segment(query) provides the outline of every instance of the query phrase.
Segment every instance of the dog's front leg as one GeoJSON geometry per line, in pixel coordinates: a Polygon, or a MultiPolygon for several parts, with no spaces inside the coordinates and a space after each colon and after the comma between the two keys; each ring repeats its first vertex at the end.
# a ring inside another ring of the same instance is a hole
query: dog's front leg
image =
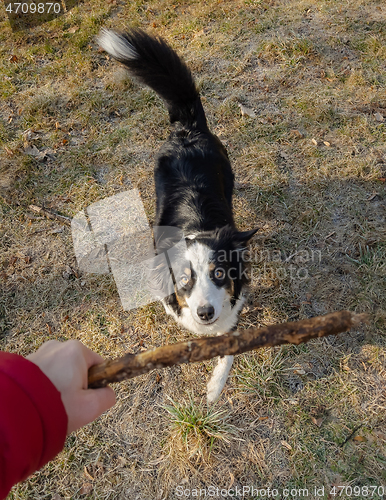
{"type": "Polygon", "coordinates": [[[224,388],[226,382],[233,362],[234,356],[228,355],[220,358],[207,385],[207,400],[208,404],[214,403],[219,397],[223,388],[224,388]]]}

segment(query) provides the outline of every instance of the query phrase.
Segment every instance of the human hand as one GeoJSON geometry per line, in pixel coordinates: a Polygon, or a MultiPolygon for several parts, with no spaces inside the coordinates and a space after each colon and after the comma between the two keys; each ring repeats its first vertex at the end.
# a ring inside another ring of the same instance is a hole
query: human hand
{"type": "Polygon", "coordinates": [[[39,367],[55,386],[61,394],[61,398],[68,417],[67,435],[97,418],[105,411],[115,404],[115,394],[112,388],[108,387],[96,389],[87,389],[88,373],[89,368],[104,361],[102,357],[89,349],[78,340],[70,340],[63,343],[53,340],[42,345],[38,350],[26,357],[39,367]]]}

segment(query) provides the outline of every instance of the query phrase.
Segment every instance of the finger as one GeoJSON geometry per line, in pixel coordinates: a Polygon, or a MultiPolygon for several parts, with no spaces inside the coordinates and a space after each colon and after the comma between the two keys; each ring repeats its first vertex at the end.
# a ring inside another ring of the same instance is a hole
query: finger
{"type": "Polygon", "coordinates": [[[86,347],[85,346],[86,351],[85,352],[85,357],[87,365],[87,369],[94,365],[102,363],[106,360],[101,356],[93,351],[92,351],[86,347]]]}
{"type": "Polygon", "coordinates": [[[116,400],[116,396],[114,390],[110,387],[104,387],[106,388],[93,389],[89,389],[83,392],[85,400],[90,408],[90,414],[93,420],[105,411],[110,408],[115,404],[116,400]]]}
{"type": "Polygon", "coordinates": [[[70,418],[68,424],[68,434],[77,429],[93,421],[103,413],[114,405],[116,401],[116,397],[113,389],[109,387],[104,387],[106,388],[82,390],[78,395],[76,405],[73,406],[70,418]]]}
{"type": "Polygon", "coordinates": [[[116,404],[116,395],[114,390],[110,387],[104,387],[106,388],[94,389],[89,389],[93,392],[98,392],[97,396],[100,404],[99,410],[102,413],[116,404]]]}
{"type": "Polygon", "coordinates": [[[81,342],[78,340],[72,340],[68,342],[74,343],[75,349],[80,349],[83,356],[85,360],[87,367],[88,368],[89,368],[94,365],[99,364],[104,362],[104,358],[90,349],[81,342]]]}

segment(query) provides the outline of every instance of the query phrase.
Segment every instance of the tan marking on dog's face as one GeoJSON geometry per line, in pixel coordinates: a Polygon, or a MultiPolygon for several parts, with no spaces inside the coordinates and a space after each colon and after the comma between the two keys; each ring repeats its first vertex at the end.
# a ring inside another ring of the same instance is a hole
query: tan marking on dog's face
{"type": "Polygon", "coordinates": [[[212,261],[209,265],[209,270],[210,272],[215,270],[216,266],[212,261]]]}
{"type": "Polygon", "coordinates": [[[184,272],[189,278],[191,275],[191,269],[186,267],[185,269],[184,267],[184,272]]]}
{"type": "Polygon", "coordinates": [[[176,299],[178,303],[181,308],[188,307],[184,296],[179,295],[179,291],[176,286],[175,289],[175,291],[176,299]]]}
{"type": "Polygon", "coordinates": [[[227,290],[229,295],[232,297],[234,294],[234,281],[232,280],[230,280],[230,286],[227,290]]]}

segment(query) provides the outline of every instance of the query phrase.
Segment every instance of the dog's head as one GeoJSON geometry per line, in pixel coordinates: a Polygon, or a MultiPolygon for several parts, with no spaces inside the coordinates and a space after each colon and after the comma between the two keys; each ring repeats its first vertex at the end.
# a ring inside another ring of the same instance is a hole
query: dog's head
{"type": "Polygon", "coordinates": [[[167,258],[159,265],[157,273],[159,282],[163,288],[165,297],[164,302],[171,314],[184,326],[193,332],[206,334],[229,331],[237,322],[238,315],[244,302],[243,290],[248,281],[247,272],[247,243],[257,230],[239,232],[229,225],[219,229],[185,236],[176,244],[172,245],[168,242],[167,258]]]}

